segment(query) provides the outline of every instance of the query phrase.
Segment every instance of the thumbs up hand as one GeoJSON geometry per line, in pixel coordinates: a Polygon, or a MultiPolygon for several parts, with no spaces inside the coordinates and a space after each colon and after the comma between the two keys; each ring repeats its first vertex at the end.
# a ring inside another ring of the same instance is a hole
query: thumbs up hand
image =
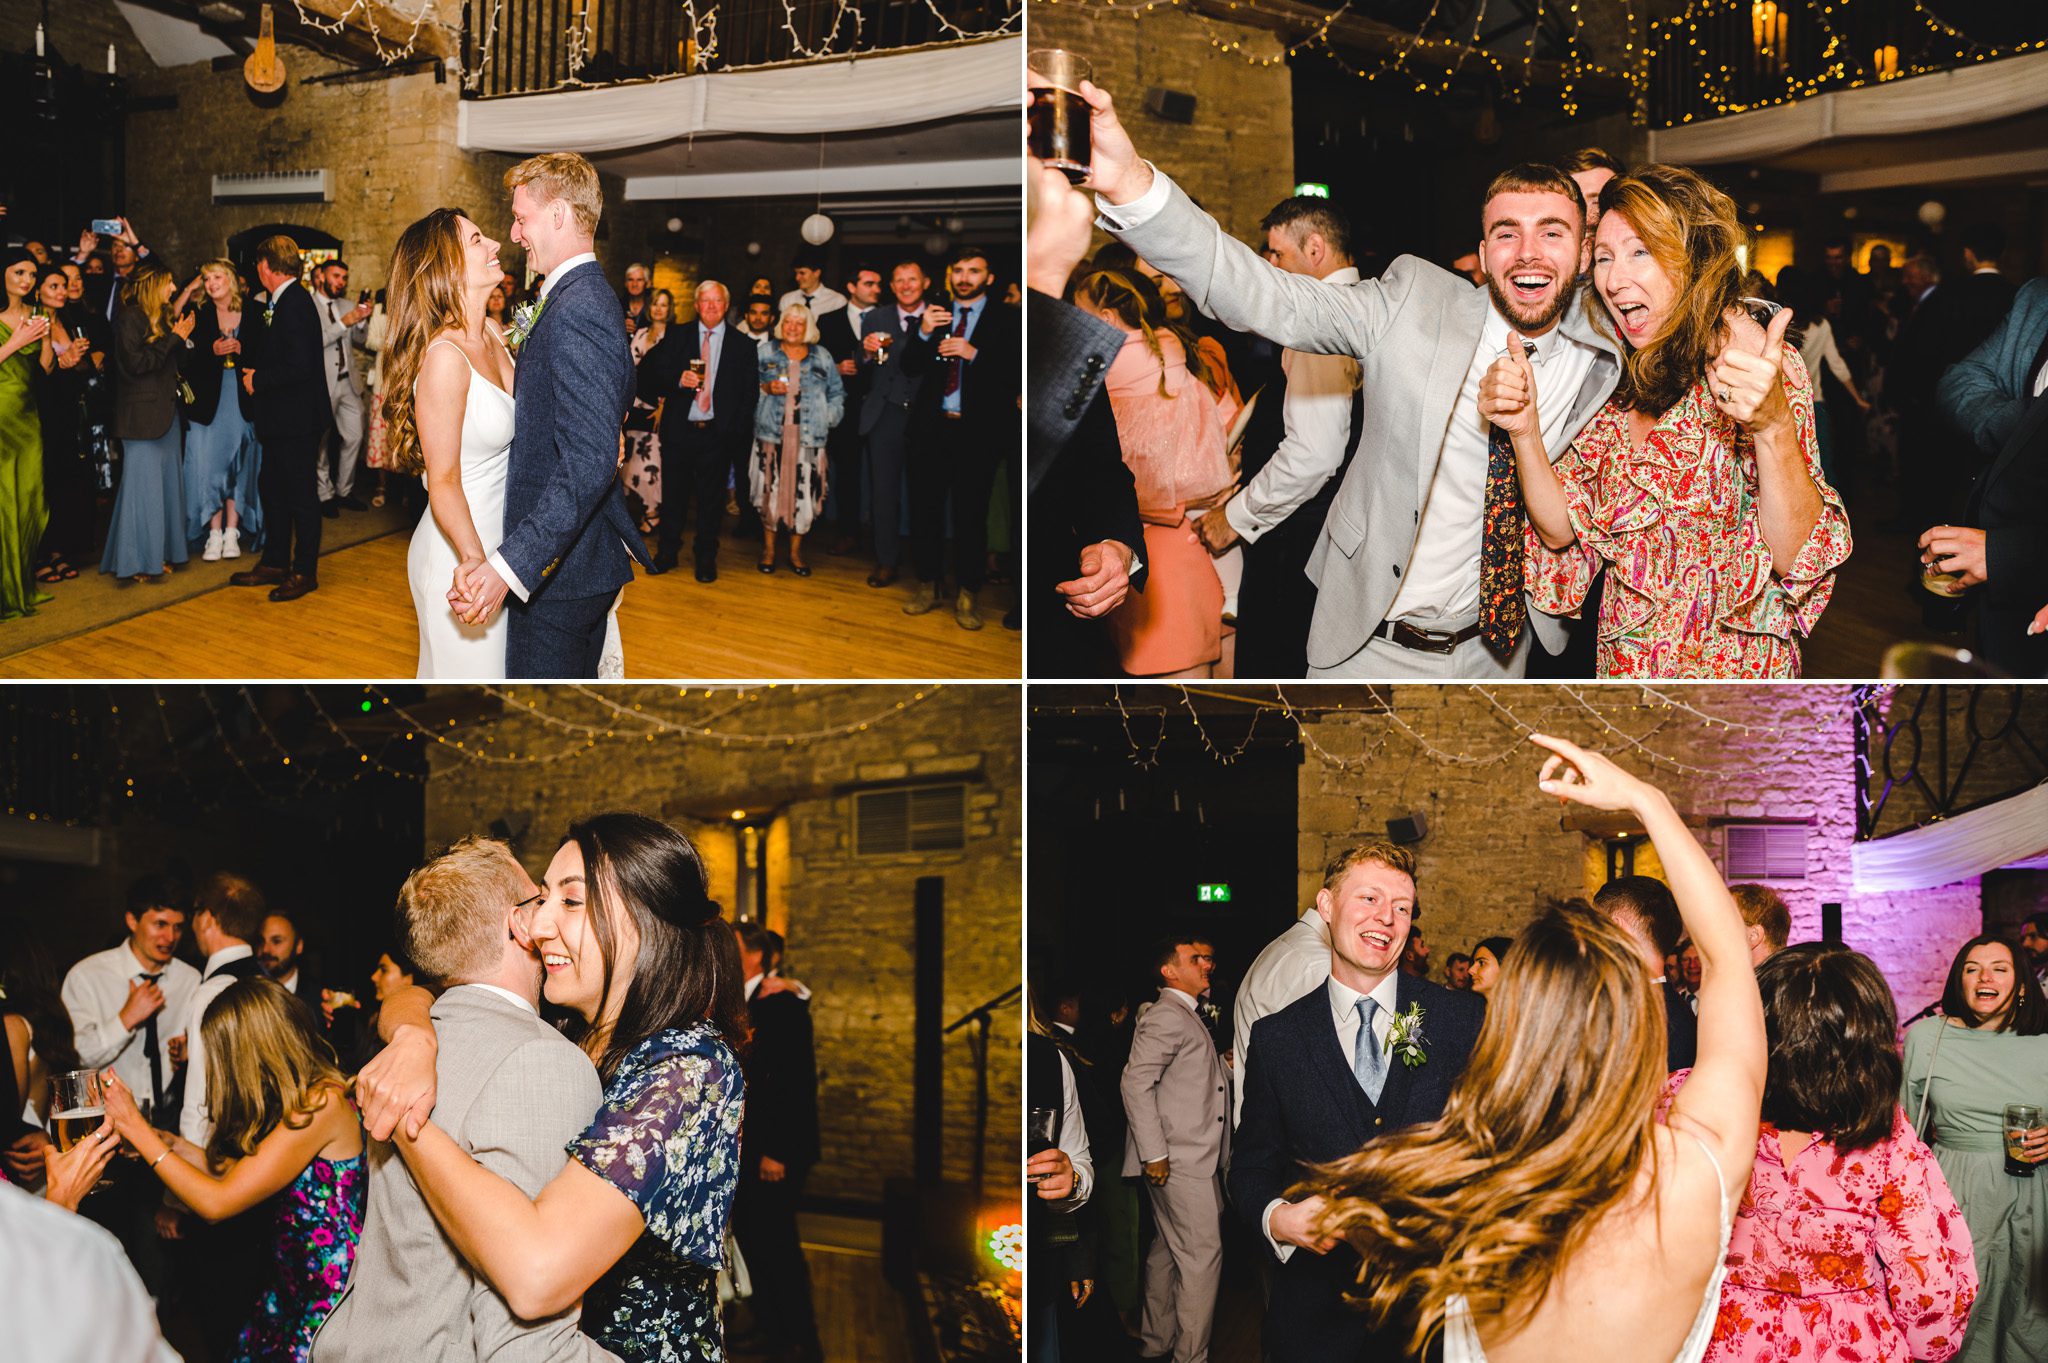
{"type": "Polygon", "coordinates": [[[1765,330],[1742,307],[1733,307],[1723,316],[1728,341],[1707,367],[1707,378],[1712,398],[1722,411],[1753,432],[1791,422],[1791,413],[1781,380],[1784,338],[1794,316],[1789,308],[1780,310],[1765,330]]]}
{"type": "Polygon", "coordinates": [[[1511,333],[1506,353],[1494,362],[1483,377],[1479,393],[1479,410],[1483,418],[1505,431],[1513,438],[1525,438],[1540,431],[1534,376],[1520,336],[1511,333]]]}

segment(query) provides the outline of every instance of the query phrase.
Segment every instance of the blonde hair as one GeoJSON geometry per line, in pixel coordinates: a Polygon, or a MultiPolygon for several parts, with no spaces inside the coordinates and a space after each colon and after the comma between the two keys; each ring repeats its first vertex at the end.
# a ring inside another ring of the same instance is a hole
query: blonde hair
{"type": "Polygon", "coordinates": [[[802,316],[805,323],[805,333],[802,339],[805,344],[817,343],[820,339],[820,332],[814,316],[808,307],[799,302],[782,309],[776,323],[774,333],[776,341],[780,342],[782,322],[792,315],[802,316]]]}
{"type": "Polygon", "coordinates": [[[1407,847],[1380,839],[1369,839],[1346,847],[1326,864],[1322,888],[1334,892],[1352,866],[1374,861],[1407,876],[1413,881],[1416,877],[1416,861],[1413,852],[1407,847]]]}
{"type": "Polygon", "coordinates": [[[512,167],[504,176],[504,185],[508,192],[523,186],[529,188],[537,200],[544,205],[559,199],[568,203],[579,227],[586,234],[593,234],[603,211],[602,189],[597,171],[588,160],[575,153],[553,152],[533,156],[512,167]]]}
{"type": "Polygon", "coordinates": [[[388,336],[383,388],[387,446],[392,467],[402,473],[419,474],[426,468],[417,425],[415,388],[429,343],[442,331],[466,329],[465,282],[468,268],[461,236],[461,216],[454,209],[440,208],[408,227],[394,247],[387,285],[388,336]]]}
{"type": "Polygon", "coordinates": [[[1736,248],[1747,241],[1731,198],[1696,173],[1682,167],[1651,165],[1611,180],[1601,189],[1602,218],[1617,213],[1629,223],[1674,287],[1671,311],[1662,325],[1639,349],[1632,349],[1613,325],[1597,287],[1589,291],[1587,307],[1594,322],[1618,340],[1623,351],[1623,374],[1613,398],[1622,409],[1660,415],[1678,403],[1693,386],[1704,381],[1707,360],[1719,347],[1724,312],[1741,297],[1743,273],[1736,248]]]}
{"type": "Polygon", "coordinates": [[[281,1123],[292,1129],[303,1129],[326,1102],[342,1100],[332,1089],[345,1088],[346,1080],[310,1006],[271,979],[258,975],[235,981],[208,1006],[202,1021],[202,1037],[208,1061],[207,1109],[214,1129],[205,1154],[216,1172],[230,1159],[248,1156],[281,1123]]]}
{"type": "Polygon", "coordinates": [[[1553,905],[1520,934],[1511,952],[1516,969],[1504,972],[1490,995],[1477,1046],[1438,1120],[1375,1139],[1354,1155],[1314,1170],[1304,1186],[1331,1199],[1320,1229],[1346,1234],[1361,1256],[1359,1301],[1375,1324],[1406,1323],[1408,1346],[1418,1357],[1441,1324],[1450,1297],[1463,1294],[1475,1319],[1497,1319],[1508,1334],[1524,1328],[1563,1268],[1601,1218],[1627,1198],[1654,1153],[1652,1113],[1667,1071],[1664,1009],[1632,939],[1609,918],[1576,899],[1553,905]]]}
{"type": "Polygon", "coordinates": [[[168,333],[167,306],[175,286],[169,271],[159,264],[147,262],[138,265],[122,285],[120,297],[123,305],[140,311],[146,316],[149,328],[147,338],[152,344],[168,333]]]}
{"type": "Polygon", "coordinates": [[[1181,349],[1188,372],[1218,394],[1217,377],[1212,374],[1192,332],[1168,319],[1166,305],[1156,285],[1139,273],[1113,269],[1095,271],[1085,276],[1075,288],[1075,300],[1114,314],[1126,329],[1138,332],[1161,367],[1158,393],[1163,397],[1173,397],[1166,387],[1168,358],[1159,336],[1163,333],[1173,336],[1181,349]]]}
{"type": "Polygon", "coordinates": [[[241,278],[234,264],[230,261],[223,259],[213,259],[203,263],[200,267],[202,278],[208,271],[218,271],[224,274],[229,282],[229,308],[238,312],[243,307],[243,291],[241,278]]]}
{"type": "Polygon", "coordinates": [[[504,944],[502,914],[523,896],[528,883],[523,870],[506,843],[495,839],[472,836],[463,838],[410,874],[400,889],[397,902],[400,948],[426,974],[446,983],[495,974],[504,944]]]}

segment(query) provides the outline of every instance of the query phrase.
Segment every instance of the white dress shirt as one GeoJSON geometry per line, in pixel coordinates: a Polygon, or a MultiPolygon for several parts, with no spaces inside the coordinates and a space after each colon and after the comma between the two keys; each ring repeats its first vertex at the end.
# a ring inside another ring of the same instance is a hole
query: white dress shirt
{"type": "Polygon", "coordinates": [[[443,993],[443,997],[457,989],[468,988],[486,991],[508,1000],[531,1014],[538,1015],[537,1004],[499,985],[477,981],[455,984],[443,993]]]}
{"type": "Polygon", "coordinates": [[[2032,396],[2039,397],[2044,391],[2048,391],[2048,362],[2044,362],[2040,370],[2036,373],[2030,390],[2032,396]]]}
{"type": "MultiPolygon", "coordinates": [[[[1281,363],[1287,379],[1283,408],[1285,436],[1256,476],[1225,505],[1225,518],[1246,543],[1255,542],[1312,498],[1339,469],[1350,434],[1350,418],[1357,366],[1349,357],[1283,350],[1281,363]]],[[[1323,277],[1322,282],[1334,285],[1357,284],[1361,277],[1356,267],[1346,266],[1323,277]]]]}
{"type": "Polygon", "coordinates": [[[804,304],[811,312],[814,320],[831,311],[848,306],[848,299],[844,294],[821,283],[808,297],[801,289],[791,289],[779,299],[778,312],[796,303],[804,304]]]}
{"type": "Polygon", "coordinates": [[[212,1122],[208,1111],[206,1052],[201,1025],[207,1007],[236,981],[234,977],[225,975],[206,976],[220,966],[254,954],[247,943],[239,943],[214,952],[207,958],[200,982],[194,990],[184,1030],[187,1036],[187,1071],[183,1106],[179,1118],[178,1130],[185,1138],[201,1148],[206,1146],[212,1133],[212,1122]]]}
{"type": "MultiPolygon", "coordinates": [[[[1481,555],[1490,425],[1478,412],[1478,395],[1483,376],[1509,345],[1509,322],[1497,309],[1489,309],[1475,353],[1468,365],[1425,504],[1411,559],[1387,616],[1431,629],[1461,628],[1479,619],[1481,555]]],[[[1572,404],[1590,370],[1596,351],[1566,337],[1557,326],[1533,339],[1537,351],[1531,359],[1539,421],[1546,451],[1557,457],[1572,404]]]]}
{"type": "Polygon", "coordinates": [[[47,1363],[178,1363],[179,1356],[160,1336],[152,1300],[119,1242],[107,1229],[0,1179],[0,1282],[5,1284],[7,1309],[0,1321],[0,1336],[8,1357],[47,1363]]]}
{"type": "Polygon", "coordinates": [[[595,263],[597,259],[593,252],[584,252],[573,256],[561,262],[543,278],[538,297],[543,304],[557,282],[571,270],[585,263],[595,263]]]}
{"type": "Polygon", "coordinates": [[[1328,927],[1313,902],[1290,927],[1266,945],[1250,966],[1239,985],[1233,1007],[1233,1127],[1241,1120],[1244,1076],[1250,1051],[1251,1030],[1257,1021],[1288,1006],[1329,978],[1330,958],[1328,927]]]}
{"type": "MultiPolygon", "coordinates": [[[[1337,1041],[1348,1067],[1352,1066],[1360,1025],[1357,1005],[1366,996],[1341,983],[1332,974],[1326,985],[1337,1041]]],[[[1391,971],[1368,995],[1379,1005],[1372,1025],[1376,1044],[1384,1056],[1397,1004],[1398,971],[1391,971]]],[[[1261,1228],[1274,1252],[1284,1264],[1298,1246],[1276,1240],[1271,1230],[1271,1220],[1275,1210],[1286,1203],[1286,1199],[1274,1198],[1262,1213],[1261,1228]]]]}
{"type": "Polygon", "coordinates": [[[1058,1148],[1066,1154],[1073,1168],[1073,1189],[1068,1198],[1044,1201],[1043,1209],[1059,1213],[1072,1213],[1085,1204],[1091,1195],[1094,1179],[1092,1159],[1085,1122],[1079,1102],[1076,1081],[1067,1057],[1062,1052],[1058,1057],[1062,1080],[1062,1113],[1058,1148]]]}
{"type": "MultiPolygon", "coordinates": [[[[60,997],[71,1020],[81,1067],[97,1069],[110,1066],[140,1100],[152,1096],[149,1056],[144,1043],[146,1023],[129,1030],[118,1017],[128,1000],[132,985],[145,974],[159,973],[145,965],[126,942],[81,959],[65,974],[60,997]]],[[[185,1032],[192,999],[200,983],[200,973],[184,961],[173,959],[163,968],[157,983],[165,998],[165,1006],[155,1015],[161,1079],[169,1087],[176,1073],[169,1051],[170,1039],[185,1032]]]]}

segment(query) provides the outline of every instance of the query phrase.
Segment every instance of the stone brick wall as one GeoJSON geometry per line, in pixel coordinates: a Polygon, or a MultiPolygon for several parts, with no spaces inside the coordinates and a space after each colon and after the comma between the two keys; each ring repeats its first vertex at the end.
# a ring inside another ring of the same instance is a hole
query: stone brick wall
{"type": "MultiPolygon", "coordinates": [[[[129,120],[127,142],[128,213],[140,235],[182,271],[223,251],[228,236],[270,221],[303,224],[342,238],[355,289],[383,287],[391,250],[404,228],[440,205],[463,208],[501,240],[510,232],[502,175],[516,157],[463,151],[455,145],[459,86],[453,76],[437,85],[432,71],[324,85],[304,85],[305,78],[348,69],[301,47],[279,44],[289,79],[279,106],[258,107],[239,71],[215,72],[205,63],[152,72],[135,79],[137,96],[175,96],[176,110],[137,114],[129,120]],[[211,175],[311,169],[334,171],[334,199],[324,204],[261,203],[214,205],[211,194],[211,175]]],[[[508,245],[507,264],[522,254],[508,245]]]]}
{"type": "MultiPolygon", "coordinates": [[[[432,848],[501,819],[526,832],[520,852],[530,871],[541,871],[571,819],[607,808],[629,808],[670,820],[702,845],[716,896],[731,906],[737,858],[726,811],[780,809],[788,832],[768,839],[771,880],[785,886],[789,973],[813,989],[825,1158],[808,1184],[814,1195],[879,1202],[883,1179],[912,1173],[914,884],[921,875],[945,877],[944,1022],[952,1020],[1021,979],[1021,814],[1018,691],[1007,687],[949,687],[895,713],[893,703],[912,700],[913,688],[827,686],[764,689],[738,713],[709,723],[721,733],[808,733],[868,721],[869,728],[840,737],[767,746],[675,737],[606,740],[574,760],[516,765],[474,763],[450,748],[437,748],[426,792],[426,844],[432,848]],[[935,778],[961,779],[968,786],[968,843],[963,851],[884,857],[853,854],[853,791],[935,778]]],[[[990,1119],[984,1150],[992,1188],[1014,1185],[1018,1144],[1020,1013],[1015,1006],[999,1011],[991,1038],[990,1119]]],[[[944,1157],[947,1178],[966,1180],[973,1156],[975,1070],[965,1030],[944,1042],[944,1157]]],[[[446,731],[472,746],[488,737],[491,751],[540,754],[565,750],[582,739],[519,713],[516,705],[498,722],[446,731]]],[[[559,719],[603,725],[606,712],[571,695],[527,689],[517,693],[559,719]]],[[[605,692],[618,703],[676,717],[693,711],[671,688],[625,687],[605,692]]]]}
{"type": "MultiPolygon", "coordinates": [[[[1852,885],[1856,771],[1848,686],[1803,685],[1796,687],[1672,687],[1666,693],[1712,716],[1710,721],[1650,704],[1633,713],[1616,709],[1641,694],[1604,687],[1583,693],[1616,727],[1676,762],[1708,769],[1706,774],[1653,769],[1716,861],[1725,864],[1724,818],[1812,819],[1806,880],[1776,884],[1793,912],[1793,941],[1819,938],[1822,902],[1841,902],[1846,942],[1872,957],[1888,977],[1903,1012],[1911,1013],[1936,997],[1956,945],[1980,930],[1981,898],[1978,879],[1901,894],[1857,894],[1852,885]]],[[[1531,746],[1489,766],[1464,766],[1433,761],[1385,715],[1331,714],[1305,726],[1305,734],[1349,769],[1309,753],[1300,774],[1299,894],[1310,902],[1326,861],[1358,832],[1383,832],[1385,819],[1418,810],[1428,821],[1428,836],[1417,846],[1423,919],[1438,979],[1444,958],[1489,934],[1514,934],[1543,899],[1590,894],[1586,836],[1560,830],[1561,809],[1534,790],[1538,751],[1531,746]]],[[[1488,757],[1516,744],[1515,723],[1477,689],[1407,685],[1393,690],[1395,715],[1444,753],[1488,757]]],[[[1491,693],[1522,722],[1610,752],[1636,772],[1653,770],[1560,687],[1506,687],[1491,693]]]]}
{"type": "Polygon", "coordinates": [[[1293,189],[1293,98],[1290,70],[1282,63],[1255,67],[1248,59],[1279,58],[1285,50],[1271,31],[1204,19],[1164,6],[1141,10],[1040,2],[1030,5],[1029,20],[1032,47],[1062,47],[1085,55],[1093,65],[1096,81],[1116,99],[1120,115],[1140,153],[1168,172],[1237,238],[1252,239],[1262,216],[1293,189]],[[1154,86],[1194,93],[1197,105],[1193,124],[1167,122],[1144,112],[1144,91],[1154,86]],[[1239,52],[1221,53],[1215,44],[1242,44],[1239,52]]]}

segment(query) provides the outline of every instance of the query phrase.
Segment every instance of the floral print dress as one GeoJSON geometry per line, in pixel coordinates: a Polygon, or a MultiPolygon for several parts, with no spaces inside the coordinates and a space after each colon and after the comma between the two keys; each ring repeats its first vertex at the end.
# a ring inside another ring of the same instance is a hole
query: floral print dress
{"type": "Polygon", "coordinates": [[[1602,564],[1608,572],[1597,628],[1597,675],[1603,678],[1789,678],[1801,675],[1797,636],[1810,633],[1830,600],[1835,570],[1849,555],[1852,541],[1845,506],[1820,470],[1810,379],[1795,347],[1787,345],[1781,372],[1804,460],[1823,502],[1815,525],[1790,565],[1775,564],[1763,535],[1753,437],[1717,407],[1703,378],[1657,421],[1640,450],[1631,448],[1627,413],[1611,402],[1595,415],[1555,465],[1577,541],[1563,550],[1551,550],[1528,528],[1526,579],[1533,607],[1553,615],[1576,616],[1602,564]]]}
{"type": "MultiPolygon", "coordinates": [[[[1901,1109],[1895,1107],[1890,1135],[1869,1148],[1844,1152],[1820,1135],[1787,1164],[1775,1126],[1762,1123],[1750,1180],[1740,1202],[1726,1254],[1719,1313],[1703,1363],[1822,1363],[1837,1359],[1868,1363],[1944,1362],[1960,1348],[1979,1284],[1970,1234],[1940,1167],[1901,1109]]],[[[1671,1075],[1660,1107],[1669,1106],[1690,1069],[1671,1075]]]]}
{"type": "Polygon", "coordinates": [[[274,1278],[258,1302],[255,1314],[241,1332],[233,1357],[236,1363],[307,1363],[314,1335],[336,1305],[349,1276],[361,1236],[367,1192],[366,1157],[359,1155],[337,1160],[316,1157],[273,1202],[275,1210],[272,1254],[274,1278]]]}
{"type": "Polygon", "coordinates": [[[581,1328],[630,1363],[719,1363],[724,1357],[716,1280],[739,1171],[739,1140],[745,1086],[737,1058],[707,1021],[682,1029],[666,1030],[640,1043],[621,1063],[589,1128],[567,1147],[570,1156],[628,1196],[645,1218],[645,1231],[626,1254],[593,1285],[585,1299],[581,1328]]]}

